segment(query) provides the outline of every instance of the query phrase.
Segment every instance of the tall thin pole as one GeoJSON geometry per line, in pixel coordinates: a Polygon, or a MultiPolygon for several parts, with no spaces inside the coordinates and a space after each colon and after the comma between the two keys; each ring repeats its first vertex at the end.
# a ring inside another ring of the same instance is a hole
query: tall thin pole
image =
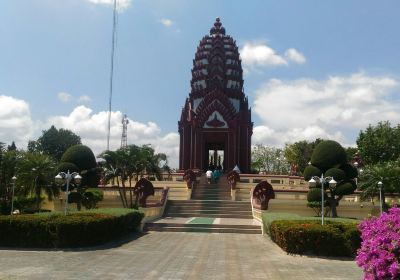
{"type": "Polygon", "coordinates": [[[110,129],[111,115],[112,103],[113,83],[114,62],[115,51],[115,47],[116,27],[116,14],[117,0],[114,0],[113,15],[113,21],[112,36],[111,57],[110,81],[109,94],[108,118],[107,142],[107,150],[109,150],[110,146],[109,147],[110,141],[110,129]]]}
{"type": "Polygon", "coordinates": [[[65,217],[67,215],[68,207],[69,190],[69,186],[72,176],[70,173],[69,169],[65,177],[66,181],[65,203],[64,208],[64,213],[65,217]]]}
{"type": "Polygon", "coordinates": [[[324,224],[324,207],[325,209],[324,204],[324,186],[325,180],[323,175],[322,173],[321,180],[321,185],[322,183],[321,190],[321,196],[322,200],[321,205],[321,222],[323,226],[324,224]]]}
{"type": "Polygon", "coordinates": [[[14,203],[15,187],[16,179],[17,179],[14,175],[12,178],[13,183],[12,186],[12,193],[11,208],[11,213],[9,214],[13,215],[14,209],[14,203]]]}
{"type": "Polygon", "coordinates": [[[383,209],[382,194],[382,186],[379,187],[380,201],[380,213],[382,216],[383,209]]]}

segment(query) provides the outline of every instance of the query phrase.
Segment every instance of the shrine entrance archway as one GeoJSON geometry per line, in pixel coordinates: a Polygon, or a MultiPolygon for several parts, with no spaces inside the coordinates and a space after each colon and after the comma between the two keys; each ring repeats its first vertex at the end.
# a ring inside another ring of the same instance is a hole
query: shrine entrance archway
{"type": "Polygon", "coordinates": [[[224,170],[225,147],[224,143],[205,143],[205,151],[206,153],[205,158],[206,162],[204,162],[204,166],[206,166],[206,169],[210,169],[212,170],[216,168],[222,170],[224,170]]]}

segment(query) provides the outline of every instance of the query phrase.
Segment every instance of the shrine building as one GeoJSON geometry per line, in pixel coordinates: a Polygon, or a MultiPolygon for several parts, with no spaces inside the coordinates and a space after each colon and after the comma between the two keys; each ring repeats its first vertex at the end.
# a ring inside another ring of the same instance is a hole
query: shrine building
{"type": "Polygon", "coordinates": [[[180,170],[195,169],[204,170],[208,168],[220,167],[226,171],[232,170],[236,164],[243,173],[250,172],[251,154],[251,139],[253,124],[251,120],[251,110],[248,105],[248,100],[243,91],[243,73],[238,48],[234,39],[227,34],[218,17],[210,30],[210,34],[203,37],[197,49],[193,63],[191,85],[191,92],[185,102],[178,125],[180,137],[180,145],[179,166],[180,170]]]}

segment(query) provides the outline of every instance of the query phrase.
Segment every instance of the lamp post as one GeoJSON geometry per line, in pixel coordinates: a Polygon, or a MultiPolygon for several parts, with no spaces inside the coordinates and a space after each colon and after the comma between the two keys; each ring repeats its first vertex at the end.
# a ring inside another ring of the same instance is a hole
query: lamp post
{"type": "Polygon", "coordinates": [[[11,207],[11,213],[9,214],[13,215],[14,207],[14,200],[15,188],[16,178],[17,180],[16,176],[13,176],[12,179],[12,192],[11,207]]]}
{"type": "Polygon", "coordinates": [[[382,215],[383,209],[382,194],[382,190],[383,184],[380,180],[377,184],[379,189],[380,205],[380,212],[382,215]]]}
{"type": "Polygon", "coordinates": [[[312,177],[309,181],[309,186],[311,187],[315,187],[318,181],[321,185],[321,224],[324,225],[324,185],[327,181],[328,182],[330,187],[333,188],[335,187],[337,183],[334,179],[333,177],[324,177],[322,173],[321,177],[315,176],[312,177]]]}
{"type": "Polygon", "coordinates": [[[69,169],[67,173],[63,172],[58,173],[55,177],[55,180],[56,184],[60,186],[66,184],[66,190],[65,194],[66,198],[65,199],[64,211],[64,215],[67,215],[68,204],[68,200],[69,186],[70,182],[73,181],[78,185],[80,185],[82,178],[77,172],[70,173],[69,169]]]}
{"type": "Polygon", "coordinates": [[[357,177],[355,179],[356,186],[358,186],[358,168],[359,164],[356,160],[353,165],[354,165],[354,166],[357,170],[357,177]]]}

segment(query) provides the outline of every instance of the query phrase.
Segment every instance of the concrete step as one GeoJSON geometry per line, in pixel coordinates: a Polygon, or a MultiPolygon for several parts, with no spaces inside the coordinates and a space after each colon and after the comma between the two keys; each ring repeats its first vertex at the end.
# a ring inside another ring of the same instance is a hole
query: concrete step
{"type": "Polygon", "coordinates": [[[224,201],[218,200],[205,200],[203,201],[199,200],[197,201],[191,200],[189,201],[180,201],[182,202],[176,201],[168,201],[168,206],[191,206],[212,207],[239,207],[237,208],[246,207],[251,207],[251,205],[249,202],[243,203],[233,202],[228,200],[224,201]]]}
{"type": "Polygon", "coordinates": [[[247,206],[231,207],[233,206],[215,206],[205,207],[200,205],[196,205],[190,206],[191,205],[187,205],[183,206],[168,206],[166,209],[166,211],[172,211],[191,210],[213,210],[232,211],[250,211],[251,213],[251,207],[247,206]]]}
{"type": "Polygon", "coordinates": [[[242,214],[246,215],[250,215],[252,214],[251,210],[231,210],[211,209],[203,209],[199,210],[195,209],[183,209],[176,211],[175,211],[168,209],[166,213],[169,215],[170,214],[190,213],[203,214],[230,214],[235,215],[237,214],[242,215],[242,214]]]}
{"type": "Polygon", "coordinates": [[[196,195],[191,197],[194,199],[199,199],[216,200],[226,200],[230,199],[230,197],[224,196],[220,195],[222,196],[214,195],[206,195],[198,196],[196,195]]]}
{"type": "Polygon", "coordinates": [[[231,196],[231,192],[229,191],[217,190],[213,191],[215,190],[199,190],[191,192],[194,194],[205,194],[203,193],[210,194],[214,193],[216,194],[221,193],[226,194],[230,196],[231,196]]]}
{"type": "Polygon", "coordinates": [[[155,222],[157,223],[146,223],[146,226],[159,227],[164,227],[168,226],[173,227],[204,227],[206,226],[212,228],[231,228],[250,229],[260,229],[260,226],[256,225],[240,225],[220,224],[205,224],[177,223],[161,223],[155,222]]]}
{"type": "Polygon", "coordinates": [[[249,219],[253,219],[253,218],[252,214],[237,214],[233,213],[223,214],[200,213],[199,213],[195,211],[191,212],[186,212],[172,213],[168,213],[163,217],[200,217],[219,218],[234,218],[249,219]]]}
{"type": "Polygon", "coordinates": [[[261,234],[262,232],[260,226],[240,225],[229,225],[207,224],[178,224],[170,223],[172,224],[166,223],[149,223],[145,225],[144,231],[149,231],[174,232],[193,232],[216,233],[229,233],[252,234],[261,234]]]}

